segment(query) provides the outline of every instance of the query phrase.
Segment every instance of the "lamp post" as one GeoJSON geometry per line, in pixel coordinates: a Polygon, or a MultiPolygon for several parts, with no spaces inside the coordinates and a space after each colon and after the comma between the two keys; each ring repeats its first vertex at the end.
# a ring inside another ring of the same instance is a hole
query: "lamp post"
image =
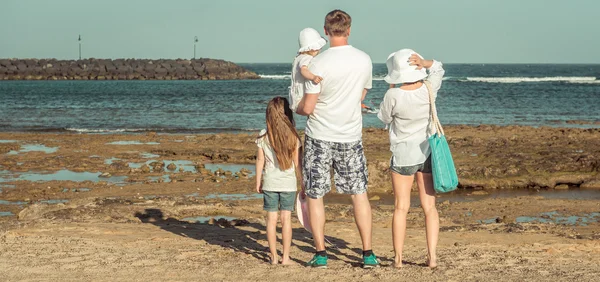
{"type": "Polygon", "coordinates": [[[198,42],[198,38],[196,35],[194,38],[194,56],[193,58],[195,61],[196,57],[196,43],[198,42]]]}
{"type": "Polygon", "coordinates": [[[82,41],[81,36],[80,34],[78,38],[79,46],[79,60],[81,60],[81,39],[82,41]]]}

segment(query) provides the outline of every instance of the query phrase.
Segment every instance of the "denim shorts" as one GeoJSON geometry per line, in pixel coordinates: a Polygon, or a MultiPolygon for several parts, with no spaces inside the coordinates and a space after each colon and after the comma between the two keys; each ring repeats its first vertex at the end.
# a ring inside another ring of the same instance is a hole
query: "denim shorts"
{"type": "Polygon", "coordinates": [[[417,172],[428,173],[432,173],[431,158],[431,154],[426,160],[424,163],[410,166],[395,166],[394,161],[393,163],[394,159],[393,156],[390,161],[390,170],[401,175],[408,176],[414,175],[417,172]]]}
{"type": "Polygon", "coordinates": [[[296,192],[281,192],[263,191],[264,206],[264,210],[270,212],[276,212],[282,210],[290,211],[294,211],[296,196],[296,192]]]}

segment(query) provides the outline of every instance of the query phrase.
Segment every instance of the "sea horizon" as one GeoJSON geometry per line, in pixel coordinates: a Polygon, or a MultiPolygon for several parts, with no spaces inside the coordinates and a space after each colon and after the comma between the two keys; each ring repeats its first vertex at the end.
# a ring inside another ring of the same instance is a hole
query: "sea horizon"
{"type": "MultiPolygon", "coordinates": [[[[173,133],[186,133],[243,132],[264,129],[264,113],[266,104],[271,97],[282,96],[287,97],[290,80],[290,66],[286,64],[261,63],[240,65],[258,74],[263,79],[249,80],[159,80],[146,81],[130,80],[84,81],[65,80],[59,81],[0,81],[0,97],[4,102],[0,107],[0,131],[17,132],[124,132],[151,131],[173,133]]],[[[485,65],[445,64],[446,74],[438,99],[438,110],[442,124],[461,125],[477,125],[482,124],[593,128],[599,127],[600,107],[600,79],[596,78],[600,70],[600,65],[542,65],[538,66],[518,65],[485,65]]],[[[388,87],[383,79],[387,70],[384,64],[375,64],[373,71],[373,86],[364,102],[376,110],[388,87]]],[[[364,113],[363,118],[363,127],[380,128],[385,127],[373,113],[364,113]]],[[[298,129],[305,127],[305,117],[297,116],[298,129]]]]}

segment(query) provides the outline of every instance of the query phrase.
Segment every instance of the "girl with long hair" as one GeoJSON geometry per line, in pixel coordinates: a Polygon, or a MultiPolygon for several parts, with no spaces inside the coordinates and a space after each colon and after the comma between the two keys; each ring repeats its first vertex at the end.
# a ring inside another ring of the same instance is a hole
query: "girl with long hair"
{"type": "Polygon", "coordinates": [[[300,152],[301,144],[299,136],[296,130],[292,111],[286,98],[280,97],[275,97],[268,103],[266,111],[266,121],[267,129],[261,131],[256,141],[258,148],[256,162],[256,191],[263,194],[264,200],[264,209],[267,213],[267,236],[270,252],[270,260],[272,264],[278,264],[276,228],[279,210],[281,214],[282,234],[282,242],[283,248],[281,264],[290,264],[289,255],[292,237],[291,214],[294,209],[297,187],[297,179],[302,179],[301,175],[300,152]]]}

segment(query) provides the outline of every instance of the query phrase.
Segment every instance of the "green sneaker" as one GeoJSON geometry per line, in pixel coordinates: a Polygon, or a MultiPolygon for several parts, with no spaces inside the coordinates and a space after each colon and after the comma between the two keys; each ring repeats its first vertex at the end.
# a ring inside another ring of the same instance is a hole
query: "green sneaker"
{"type": "Polygon", "coordinates": [[[372,268],[379,267],[380,264],[375,254],[372,254],[368,256],[363,256],[363,268],[372,268]]]}
{"type": "Polygon", "coordinates": [[[327,263],[328,257],[326,256],[322,256],[315,254],[313,258],[308,262],[307,262],[306,266],[316,268],[327,268],[327,263]]]}

